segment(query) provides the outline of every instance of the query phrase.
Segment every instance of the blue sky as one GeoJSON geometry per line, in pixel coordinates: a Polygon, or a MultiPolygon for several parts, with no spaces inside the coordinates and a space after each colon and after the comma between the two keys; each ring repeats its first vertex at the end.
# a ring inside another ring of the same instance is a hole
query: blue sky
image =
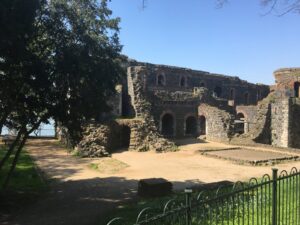
{"type": "Polygon", "coordinates": [[[123,46],[123,53],[134,59],[152,63],[172,65],[234,76],[256,83],[274,84],[274,79],[272,74],[274,70],[284,67],[295,67],[300,66],[299,60],[300,46],[299,42],[300,32],[299,26],[300,14],[290,14],[280,17],[273,15],[261,16],[268,10],[261,6],[259,0],[232,0],[221,9],[216,9],[214,0],[147,0],[147,8],[142,10],[141,4],[142,0],[112,0],[109,6],[113,11],[113,15],[121,18],[120,41],[123,46]]]}

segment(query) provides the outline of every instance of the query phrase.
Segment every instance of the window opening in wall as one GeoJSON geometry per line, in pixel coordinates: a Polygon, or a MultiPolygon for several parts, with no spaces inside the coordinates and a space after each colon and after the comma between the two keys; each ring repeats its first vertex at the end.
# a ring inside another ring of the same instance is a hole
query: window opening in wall
{"type": "Polygon", "coordinates": [[[200,135],[206,135],[206,120],[205,116],[201,116],[199,117],[200,131],[200,135]]]}
{"type": "Polygon", "coordinates": [[[185,77],[181,77],[180,84],[181,87],[185,87],[186,85],[186,78],[185,77]]]}
{"type": "Polygon", "coordinates": [[[159,75],[157,79],[157,84],[160,86],[164,86],[165,84],[165,77],[163,75],[159,75]]]}
{"type": "Polygon", "coordinates": [[[234,100],[235,96],[235,91],[236,90],[232,89],[230,91],[230,100],[234,100]]]}
{"type": "Polygon", "coordinates": [[[295,95],[294,93],[295,97],[299,98],[300,94],[300,82],[295,82],[294,85],[294,89],[295,95]]]}
{"type": "Polygon", "coordinates": [[[257,90],[257,101],[261,100],[261,90],[257,90]]]}
{"type": "Polygon", "coordinates": [[[162,134],[166,136],[173,136],[174,134],[174,119],[172,115],[168,113],[166,114],[162,117],[161,126],[162,124],[162,134]]]}
{"type": "Polygon", "coordinates": [[[185,124],[186,122],[185,127],[186,127],[185,134],[188,135],[196,135],[197,133],[197,122],[195,117],[194,116],[190,116],[186,119],[185,124]]]}
{"type": "Polygon", "coordinates": [[[215,97],[221,97],[222,93],[222,88],[218,86],[216,86],[214,90],[214,93],[213,93],[215,97]]]}
{"type": "Polygon", "coordinates": [[[200,87],[205,87],[205,83],[203,82],[201,82],[200,85],[200,87]]]}
{"type": "Polygon", "coordinates": [[[249,104],[249,93],[245,93],[244,96],[244,102],[246,105],[249,104]]]}
{"type": "Polygon", "coordinates": [[[236,118],[235,125],[235,132],[239,134],[244,134],[245,132],[245,117],[243,113],[238,113],[236,118]]]}

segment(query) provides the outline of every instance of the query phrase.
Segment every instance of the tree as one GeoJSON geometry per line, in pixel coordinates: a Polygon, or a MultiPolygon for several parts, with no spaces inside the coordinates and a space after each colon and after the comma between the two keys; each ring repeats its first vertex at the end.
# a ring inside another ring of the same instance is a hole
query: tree
{"type": "MultiPolygon", "coordinates": [[[[261,5],[265,8],[267,8],[267,12],[264,14],[267,15],[273,13],[278,16],[282,16],[289,13],[300,13],[300,0],[260,0],[261,5]]],[[[216,0],[216,4],[217,8],[222,8],[225,4],[229,2],[231,0],[216,0]]]]}
{"type": "Polygon", "coordinates": [[[97,119],[102,112],[110,111],[107,102],[108,98],[114,94],[115,86],[124,73],[119,62],[119,56],[121,49],[118,38],[118,18],[110,18],[112,13],[107,6],[107,1],[103,0],[99,3],[95,0],[29,0],[25,3],[21,0],[5,0],[0,2],[0,23],[5,32],[1,32],[0,39],[0,95],[0,129],[4,125],[17,130],[17,137],[0,163],[0,170],[9,157],[14,153],[14,160],[4,185],[7,186],[10,177],[15,167],[21,151],[30,133],[37,129],[41,123],[47,123],[52,118],[67,127],[75,144],[81,137],[81,122],[92,119],[97,119]]]}
{"type": "Polygon", "coordinates": [[[269,9],[267,13],[266,14],[273,12],[277,15],[280,16],[282,16],[288,13],[300,13],[300,0],[261,0],[261,4],[265,7],[269,7],[269,9]]]}

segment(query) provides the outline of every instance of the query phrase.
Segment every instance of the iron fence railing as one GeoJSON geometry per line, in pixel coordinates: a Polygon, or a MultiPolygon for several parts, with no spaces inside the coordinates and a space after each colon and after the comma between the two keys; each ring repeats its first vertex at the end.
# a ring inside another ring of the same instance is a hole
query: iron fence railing
{"type": "Polygon", "coordinates": [[[231,186],[220,187],[215,191],[205,191],[198,193],[194,193],[190,190],[185,190],[185,200],[181,198],[169,200],[159,212],[157,209],[147,208],[143,209],[138,215],[136,221],[129,221],[128,218],[116,218],[110,221],[107,225],[127,224],[136,225],[300,225],[300,171],[293,167],[289,173],[285,169],[279,173],[277,169],[273,169],[271,177],[267,173],[260,179],[252,178],[247,182],[238,182],[231,186]]]}

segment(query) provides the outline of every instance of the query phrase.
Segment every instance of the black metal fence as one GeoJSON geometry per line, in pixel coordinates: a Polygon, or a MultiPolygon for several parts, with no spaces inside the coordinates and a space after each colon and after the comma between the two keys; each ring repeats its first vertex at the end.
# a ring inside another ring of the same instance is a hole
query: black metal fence
{"type": "Polygon", "coordinates": [[[127,224],[142,225],[237,225],[300,225],[300,171],[293,167],[289,173],[285,169],[279,173],[277,169],[273,169],[272,177],[266,174],[260,179],[252,178],[247,182],[236,182],[233,186],[220,187],[215,191],[205,191],[198,193],[194,193],[190,190],[185,190],[185,200],[181,199],[172,199],[166,203],[163,209],[158,212],[157,209],[145,208],[139,213],[135,222],[128,222],[127,218],[116,218],[110,221],[107,225],[127,224]]]}

